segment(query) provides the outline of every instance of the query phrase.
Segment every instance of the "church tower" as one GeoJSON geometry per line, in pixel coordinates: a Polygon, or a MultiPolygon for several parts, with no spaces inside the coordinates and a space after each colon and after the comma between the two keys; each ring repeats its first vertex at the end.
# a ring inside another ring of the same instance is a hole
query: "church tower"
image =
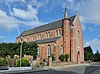
{"type": "Polygon", "coordinates": [[[63,22],[63,48],[64,54],[69,54],[70,56],[70,21],[68,17],[68,12],[66,7],[64,13],[64,14],[62,22],[63,22]]]}

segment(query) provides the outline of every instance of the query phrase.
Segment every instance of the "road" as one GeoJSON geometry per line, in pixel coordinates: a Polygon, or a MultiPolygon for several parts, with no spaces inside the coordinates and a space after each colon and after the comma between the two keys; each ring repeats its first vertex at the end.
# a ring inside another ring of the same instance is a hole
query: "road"
{"type": "MultiPolygon", "coordinates": [[[[55,68],[50,69],[43,71],[30,72],[26,73],[19,73],[22,74],[100,74],[100,62],[96,63],[92,63],[89,65],[74,65],[65,67],[55,68]]],[[[18,73],[17,72],[17,74],[18,74],[18,73]]]]}
{"type": "Polygon", "coordinates": [[[85,74],[100,74],[100,62],[96,63],[93,63],[89,66],[86,67],[84,73],[85,74]]]}
{"type": "Polygon", "coordinates": [[[93,63],[89,64],[91,65],[80,65],[68,67],[60,68],[59,68],[55,70],[62,71],[70,71],[75,72],[79,74],[100,74],[100,62],[95,63],[97,62],[93,63]]]}
{"type": "Polygon", "coordinates": [[[63,71],[53,70],[49,70],[47,71],[41,71],[37,72],[25,73],[20,73],[23,74],[78,74],[78,73],[70,71],[63,71]]]}

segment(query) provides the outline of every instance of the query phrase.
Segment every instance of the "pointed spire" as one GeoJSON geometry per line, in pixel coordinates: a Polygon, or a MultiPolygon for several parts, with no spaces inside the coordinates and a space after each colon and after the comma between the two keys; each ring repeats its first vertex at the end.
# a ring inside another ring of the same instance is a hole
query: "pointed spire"
{"type": "Polygon", "coordinates": [[[66,7],[65,9],[63,19],[68,18],[68,12],[66,7]]]}
{"type": "Polygon", "coordinates": [[[76,11],[76,16],[78,16],[78,11],[76,11]]]}

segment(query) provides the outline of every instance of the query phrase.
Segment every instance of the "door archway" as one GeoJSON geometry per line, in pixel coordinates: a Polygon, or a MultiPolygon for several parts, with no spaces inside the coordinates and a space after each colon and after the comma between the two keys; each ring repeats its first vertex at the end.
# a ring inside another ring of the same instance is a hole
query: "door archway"
{"type": "Polygon", "coordinates": [[[80,63],[81,62],[80,53],[78,50],[77,57],[77,63],[80,63]]]}

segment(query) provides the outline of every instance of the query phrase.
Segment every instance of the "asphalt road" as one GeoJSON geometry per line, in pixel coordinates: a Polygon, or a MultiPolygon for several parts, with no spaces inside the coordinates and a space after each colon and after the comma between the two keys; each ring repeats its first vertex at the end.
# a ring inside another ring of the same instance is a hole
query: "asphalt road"
{"type": "Polygon", "coordinates": [[[100,74],[100,62],[96,62],[98,63],[94,63],[89,66],[86,67],[84,73],[85,74],[100,74]]]}
{"type": "MultiPolygon", "coordinates": [[[[77,65],[66,67],[56,68],[50,69],[43,71],[30,72],[26,73],[19,73],[20,74],[100,74],[100,62],[96,63],[93,63],[89,65],[77,65]]],[[[18,74],[18,73],[17,73],[17,74],[18,74]]]]}
{"type": "Polygon", "coordinates": [[[100,62],[96,62],[98,63],[92,63],[89,65],[80,65],[68,67],[64,68],[66,67],[57,69],[55,70],[62,71],[70,71],[75,72],[79,74],[100,74],[100,62]]]}
{"type": "Polygon", "coordinates": [[[30,73],[21,73],[24,74],[79,74],[71,71],[61,71],[53,70],[49,70],[47,71],[43,71],[30,73]]]}

